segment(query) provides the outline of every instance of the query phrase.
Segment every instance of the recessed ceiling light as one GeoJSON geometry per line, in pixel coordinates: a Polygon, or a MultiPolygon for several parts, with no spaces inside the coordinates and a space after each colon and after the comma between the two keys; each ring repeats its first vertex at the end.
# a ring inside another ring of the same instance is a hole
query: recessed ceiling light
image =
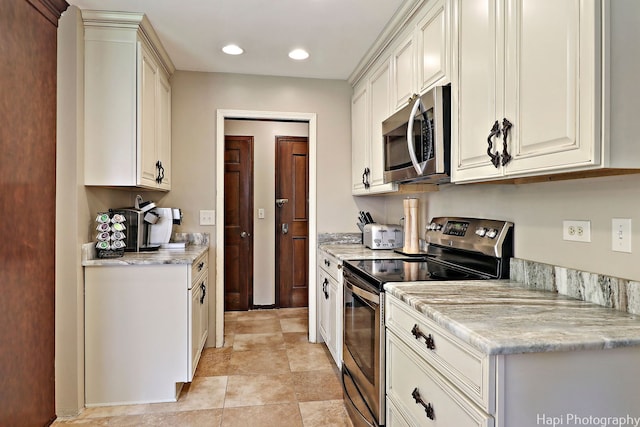
{"type": "Polygon", "coordinates": [[[309,57],[309,53],[303,49],[295,49],[290,52],[288,56],[291,58],[295,60],[303,60],[308,58],[309,57]]]}
{"type": "Polygon", "coordinates": [[[230,55],[238,55],[243,54],[244,50],[238,46],[233,44],[225,45],[222,49],[223,52],[230,55]]]}

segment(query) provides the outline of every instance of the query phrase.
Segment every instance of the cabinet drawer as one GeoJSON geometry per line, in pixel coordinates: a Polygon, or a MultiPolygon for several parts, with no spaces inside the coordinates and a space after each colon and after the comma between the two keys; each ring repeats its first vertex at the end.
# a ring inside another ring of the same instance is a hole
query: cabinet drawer
{"type": "Polygon", "coordinates": [[[342,283],[342,261],[322,250],[318,250],[318,265],[324,270],[338,283],[342,283]]]}
{"type": "Polygon", "coordinates": [[[428,363],[488,413],[493,414],[495,409],[494,386],[493,375],[495,362],[493,358],[468,345],[439,326],[425,316],[388,293],[386,300],[385,323],[387,328],[398,336],[428,363]],[[428,346],[426,337],[430,337],[432,345],[428,346]]]}
{"type": "MultiPolygon", "coordinates": [[[[387,398],[395,405],[391,408],[399,412],[409,425],[419,426],[427,425],[434,427],[494,427],[494,419],[488,415],[452,386],[415,352],[402,342],[402,339],[392,333],[388,333],[386,341],[387,349],[387,398]]],[[[403,425],[400,421],[397,425],[403,425]]]]}
{"type": "Polygon", "coordinates": [[[194,261],[191,267],[191,275],[192,281],[191,285],[195,284],[199,280],[201,275],[208,271],[208,251],[206,251],[194,261]]]}

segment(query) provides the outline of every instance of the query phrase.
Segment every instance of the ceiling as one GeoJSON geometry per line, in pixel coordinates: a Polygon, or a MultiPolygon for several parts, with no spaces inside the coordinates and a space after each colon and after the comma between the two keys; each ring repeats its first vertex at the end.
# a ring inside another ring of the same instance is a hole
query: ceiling
{"type": "Polygon", "coordinates": [[[71,4],[83,9],[136,12],[144,12],[149,19],[178,70],[251,74],[347,80],[394,14],[406,0],[153,0],[66,0],[71,4]],[[305,48],[311,56],[303,61],[294,61],[288,57],[288,52],[295,48],[305,48]],[[242,55],[232,56],[222,53],[221,48],[228,43],[238,44],[246,52],[242,55]]]}

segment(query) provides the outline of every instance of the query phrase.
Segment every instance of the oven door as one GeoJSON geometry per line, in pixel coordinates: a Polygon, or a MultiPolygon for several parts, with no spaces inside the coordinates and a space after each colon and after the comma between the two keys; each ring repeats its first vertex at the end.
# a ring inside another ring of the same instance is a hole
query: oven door
{"type": "Polygon", "coordinates": [[[343,383],[345,402],[355,426],[373,426],[384,425],[384,402],[385,386],[384,382],[385,356],[384,345],[385,341],[384,320],[381,315],[384,293],[374,292],[359,278],[344,269],[344,322],[343,361],[342,379],[343,383]]]}

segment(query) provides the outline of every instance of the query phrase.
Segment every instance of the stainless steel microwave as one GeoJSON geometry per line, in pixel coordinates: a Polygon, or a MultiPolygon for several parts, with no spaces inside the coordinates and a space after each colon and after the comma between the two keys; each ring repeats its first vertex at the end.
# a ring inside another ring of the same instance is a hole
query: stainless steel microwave
{"type": "Polygon", "coordinates": [[[450,86],[438,86],[418,97],[408,105],[384,121],[382,127],[384,150],[384,182],[409,182],[416,181],[437,183],[450,181],[451,113],[450,86]]]}

